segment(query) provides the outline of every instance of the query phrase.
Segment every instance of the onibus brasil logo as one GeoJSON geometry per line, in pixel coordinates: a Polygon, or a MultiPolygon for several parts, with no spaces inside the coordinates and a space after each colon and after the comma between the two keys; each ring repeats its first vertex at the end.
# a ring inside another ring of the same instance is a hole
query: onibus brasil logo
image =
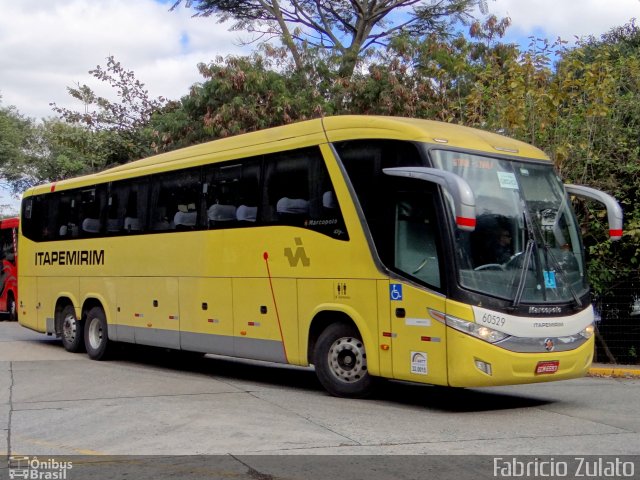
{"type": "Polygon", "coordinates": [[[24,456],[9,456],[8,461],[9,479],[57,480],[64,480],[68,479],[67,472],[73,468],[72,462],[68,461],[62,461],[51,458],[43,458],[24,456]]]}

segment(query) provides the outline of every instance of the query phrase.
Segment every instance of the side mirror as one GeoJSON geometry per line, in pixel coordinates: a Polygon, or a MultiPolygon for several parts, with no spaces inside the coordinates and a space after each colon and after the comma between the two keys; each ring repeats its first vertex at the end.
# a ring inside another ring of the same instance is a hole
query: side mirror
{"type": "Polygon", "coordinates": [[[386,175],[417,179],[438,184],[451,196],[455,208],[456,224],[461,230],[470,231],[475,231],[476,219],[475,198],[472,190],[466,180],[455,174],[447,171],[426,167],[398,167],[396,168],[387,168],[382,170],[386,175]]]}
{"type": "Polygon", "coordinates": [[[608,194],[599,190],[589,187],[579,185],[565,184],[565,189],[569,194],[588,199],[595,200],[605,205],[607,212],[609,227],[609,233],[611,241],[616,241],[621,239],[623,232],[623,213],[621,208],[615,198],[608,194]]]}

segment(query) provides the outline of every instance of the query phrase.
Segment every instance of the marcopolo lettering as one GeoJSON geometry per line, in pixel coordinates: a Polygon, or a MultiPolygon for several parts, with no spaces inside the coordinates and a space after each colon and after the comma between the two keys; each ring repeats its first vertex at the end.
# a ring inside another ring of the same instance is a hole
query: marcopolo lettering
{"type": "Polygon", "coordinates": [[[35,252],[35,266],[65,266],[104,265],[104,250],[80,250],[68,251],[60,250],[62,251],[40,252],[35,252]]]}

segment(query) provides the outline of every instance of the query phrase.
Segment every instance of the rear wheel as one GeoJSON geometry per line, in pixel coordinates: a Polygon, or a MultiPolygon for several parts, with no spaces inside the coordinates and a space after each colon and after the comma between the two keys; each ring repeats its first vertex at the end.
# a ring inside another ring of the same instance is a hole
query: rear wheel
{"type": "Polygon", "coordinates": [[[326,390],[334,396],[343,397],[360,398],[369,395],[373,388],[373,380],[367,369],[367,361],[365,347],[358,331],[354,326],[344,323],[333,323],[326,328],[319,337],[315,347],[313,358],[317,377],[326,390]]]}
{"type": "Polygon", "coordinates": [[[83,350],[84,345],[83,326],[84,326],[83,322],[77,319],[75,309],[72,305],[67,305],[60,314],[62,319],[61,337],[63,346],[67,351],[75,353],[83,350]]]}
{"type": "Polygon", "coordinates": [[[94,360],[103,360],[106,356],[109,342],[108,337],[108,330],[105,313],[101,307],[93,307],[87,315],[85,330],[85,344],[87,353],[90,358],[94,360]]]}

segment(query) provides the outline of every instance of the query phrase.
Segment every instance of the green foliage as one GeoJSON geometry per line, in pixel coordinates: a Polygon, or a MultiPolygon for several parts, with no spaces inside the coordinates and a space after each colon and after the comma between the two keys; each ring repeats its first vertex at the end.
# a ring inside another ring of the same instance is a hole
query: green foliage
{"type": "MultiPolygon", "coordinates": [[[[33,185],[88,173],[102,169],[106,166],[109,153],[109,142],[119,141],[117,136],[103,132],[90,132],[84,127],[69,124],[56,120],[47,120],[42,124],[36,125],[30,120],[21,119],[24,128],[20,143],[14,148],[2,151],[0,158],[3,160],[3,176],[10,185],[14,193],[19,193],[33,185]]],[[[7,139],[3,133],[0,138],[7,139]]]]}
{"type": "Polygon", "coordinates": [[[601,234],[604,214],[590,205],[581,207],[586,230],[584,239],[590,254],[590,280],[596,291],[600,293],[638,277],[640,256],[640,210],[639,206],[640,178],[640,39],[640,31],[633,22],[621,29],[616,29],[603,37],[601,41],[591,39],[564,55],[558,67],[557,77],[563,92],[560,116],[556,130],[555,149],[565,154],[556,160],[559,170],[568,181],[588,184],[613,194],[622,205],[625,215],[625,234],[622,241],[614,245],[604,241],[601,234]]]}
{"type": "Polygon", "coordinates": [[[209,65],[200,64],[198,68],[205,81],[191,87],[190,93],[179,101],[171,103],[153,117],[151,124],[155,137],[154,147],[157,151],[175,148],[193,143],[271,127],[311,118],[328,109],[328,103],[303,73],[293,71],[281,72],[271,68],[278,52],[270,51],[266,56],[234,57],[218,58],[209,65]]]}
{"type": "Polygon", "coordinates": [[[134,73],[126,70],[112,57],[108,57],[106,67],[98,66],[90,72],[95,78],[108,84],[115,92],[118,102],[96,95],[90,87],[83,85],[68,89],[70,95],[83,103],[82,111],[77,111],[51,104],[54,110],[60,115],[60,120],[47,120],[39,125],[19,114],[15,108],[0,108],[0,166],[2,175],[14,192],[20,192],[32,185],[101,170],[110,165],[124,163],[151,154],[154,132],[148,126],[153,114],[166,104],[165,98],[151,99],[140,81],[136,79],[134,73]]]}
{"type": "Polygon", "coordinates": [[[69,123],[82,124],[94,131],[114,130],[127,131],[146,125],[154,112],[163,106],[167,101],[162,97],[155,99],[150,98],[144,84],[136,79],[134,72],[126,70],[113,56],[108,56],[106,67],[99,66],[88,72],[101,82],[108,84],[110,88],[114,90],[119,101],[115,102],[104,97],[97,96],[88,85],[77,85],[77,88],[68,88],[69,95],[83,103],[83,111],[81,112],[58,106],[54,103],[50,104],[54,111],[59,114],[60,118],[69,123]]]}
{"type": "Polygon", "coordinates": [[[32,120],[24,117],[13,107],[0,107],[0,167],[3,179],[9,183],[14,191],[19,191],[18,183],[22,176],[22,169],[24,165],[33,159],[33,153],[37,139],[34,125],[32,120]]]}

